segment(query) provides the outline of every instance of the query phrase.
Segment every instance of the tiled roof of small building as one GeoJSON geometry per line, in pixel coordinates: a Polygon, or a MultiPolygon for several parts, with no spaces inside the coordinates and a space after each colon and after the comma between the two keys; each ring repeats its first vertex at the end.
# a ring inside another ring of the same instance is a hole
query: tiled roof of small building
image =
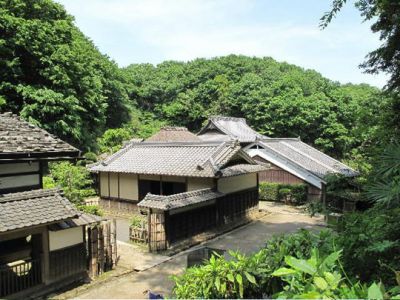
{"type": "Polygon", "coordinates": [[[132,143],[119,151],[104,161],[89,168],[94,172],[112,172],[138,174],[179,176],[198,177],[220,177],[223,169],[229,161],[236,157],[241,159],[244,164],[256,165],[256,164],[241,148],[240,144],[236,141],[227,142],[205,143],[207,142],[187,143],[176,142],[172,143],[132,143]]]}
{"type": "Polygon", "coordinates": [[[75,218],[66,220],[53,224],[49,225],[49,229],[53,231],[56,231],[71,228],[82,226],[91,225],[99,223],[102,221],[107,220],[103,218],[103,217],[91,214],[80,212],[79,211],[79,216],[75,218]]]}
{"type": "Polygon", "coordinates": [[[77,157],[79,154],[79,150],[44,130],[23,120],[18,116],[11,113],[0,114],[0,156],[10,155],[13,154],[21,156],[26,155],[30,157],[40,156],[44,157],[48,156],[55,157],[62,155],[68,157],[77,157]]]}
{"type": "Polygon", "coordinates": [[[260,134],[247,125],[246,119],[242,118],[216,116],[210,118],[207,125],[198,133],[199,138],[205,141],[213,141],[218,140],[223,141],[227,139],[227,137],[238,140],[242,143],[248,143],[256,141],[258,139],[263,139],[268,138],[260,134]]]}
{"type": "Polygon", "coordinates": [[[284,157],[306,170],[321,178],[325,177],[328,173],[337,173],[352,177],[353,176],[357,176],[358,174],[355,170],[335,159],[312,147],[303,142],[299,139],[293,138],[269,138],[259,142],[264,147],[271,150],[277,154],[284,157]]]}
{"type": "Polygon", "coordinates": [[[145,140],[145,142],[197,142],[202,140],[197,136],[189,131],[188,130],[187,128],[183,127],[177,127],[168,126],[161,128],[159,132],[158,132],[152,136],[145,140]]]}
{"type": "Polygon", "coordinates": [[[224,196],[225,194],[209,188],[187,192],[166,196],[150,194],[149,192],[146,196],[142,201],[138,203],[138,206],[142,208],[150,208],[162,210],[172,210],[193,205],[200,203],[206,202],[224,196]]]}
{"type": "Polygon", "coordinates": [[[270,167],[266,165],[263,165],[265,166],[259,164],[255,165],[245,164],[239,164],[231,166],[225,168],[221,170],[222,176],[223,177],[228,177],[233,176],[250,173],[255,173],[263,171],[270,167]]]}
{"type": "Polygon", "coordinates": [[[74,206],[63,196],[61,191],[57,189],[52,189],[44,190],[43,189],[7,194],[0,196],[0,232],[4,232],[19,229],[30,227],[38,225],[42,225],[73,218],[79,217],[80,212],[76,210],[74,206]]]}

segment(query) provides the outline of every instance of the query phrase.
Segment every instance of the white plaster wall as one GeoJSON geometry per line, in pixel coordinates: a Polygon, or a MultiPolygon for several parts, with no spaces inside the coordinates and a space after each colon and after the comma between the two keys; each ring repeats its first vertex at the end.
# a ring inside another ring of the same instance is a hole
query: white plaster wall
{"type": "Polygon", "coordinates": [[[83,234],[82,227],[73,227],[75,228],[71,228],[57,231],[49,231],[49,245],[50,251],[52,251],[60,249],[82,243],[83,241],[83,234]]]}
{"type": "Polygon", "coordinates": [[[253,173],[249,174],[246,174],[237,176],[221,178],[218,181],[218,189],[220,192],[227,193],[231,193],[255,187],[257,186],[257,173],[253,173]]]}
{"type": "Polygon", "coordinates": [[[113,197],[118,198],[118,174],[116,173],[110,173],[110,178],[109,176],[110,184],[109,183],[110,190],[110,197],[113,197]]]}
{"type": "Polygon", "coordinates": [[[214,179],[212,178],[188,178],[188,185],[187,190],[190,191],[201,189],[209,188],[213,188],[214,186],[214,179]]]}
{"type": "Polygon", "coordinates": [[[106,197],[110,196],[109,195],[108,184],[108,173],[104,172],[101,172],[100,175],[99,179],[100,181],[100,190],[101,196],[106,197]]]}
{"type": "Polygon", "coordinates": [[[0,174],[11,174],[20,173],[31,172],[35,172],[39,171],[39,162],[34,162],[30,163],[30,165],[27,161],[26,163],[16,163],[0,164],[0,174]]]}
{"type": "Polygon", "coordinates": [[[133,200],[137,200],[139,199],[138,186],[138,181],[137,177],[139,177],[135,174],[120,174],[120,198],[124,199],[133,200]]]}
{"type": "Polygon", "coordinates": [[[14,176],[0,177],[0,189],[12,188],[17,187],[29,186],[38,185],[40,184],[40,178],[39,174],[35,174],[31,175],[20,175],[14,176]]]}

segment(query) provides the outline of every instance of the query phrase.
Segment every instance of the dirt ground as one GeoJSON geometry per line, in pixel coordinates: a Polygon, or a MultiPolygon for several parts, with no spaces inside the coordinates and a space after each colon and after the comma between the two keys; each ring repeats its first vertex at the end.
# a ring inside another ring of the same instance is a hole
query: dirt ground
{"type": "MultiPolygon", "coordinates": [[[[213,239],[193,248],[169,258],[165,257],[152,257],[161,262],[152,267],[146,268],[142,271],[138,272],[134,272],[111,280],[101,285],[87,290],[81,293],[77,298],[82,299],[122,299],[147,298],[147,292],[150,291],[166,296],[170,294],[173,287],[173,282],[170,276],[181,274],[187,266],[187,257],[190,252],[205,246],[225,250],[230,249],[235,250],[239,250],[247,254],[257,251],[264,245],[266,240],[277,234],[296,231],[301,228],[318,229],[323,224],[321,218],[311,218],[303,213],[300,209],[272,203],[266,203],[260,202],[260,209],[265,209],[271,213],[264,216],[258,220],[213,239]]],[[[137,254],[137,261],[142,261],[151,257],[143,256],[143,254],[137,254]]],[[[131,255],[135,256],[134,251],[131,255]]]]}

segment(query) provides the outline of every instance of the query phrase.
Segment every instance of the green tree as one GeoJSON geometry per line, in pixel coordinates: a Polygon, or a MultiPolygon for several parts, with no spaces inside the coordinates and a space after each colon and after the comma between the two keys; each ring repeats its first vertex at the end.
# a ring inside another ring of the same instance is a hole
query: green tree
{"type": "Polygon", "coordinates": [[[385,148],[381,154],[377,157],[374,163],[374,169],[370,176],[369,181],[366,185],[366,196],[374,203],[381,207],[386,208],[400,207],[400,144],[391,144],[385,148]]]}
{"type": "Polygon", "coordinates": [[[49,168],[50,174],[50,178],[48,177],[45,179],[44,183],[45,188],[59,187],[63,189],[66,197],[73,203],[78,206],[84,205],[83,200],[86,197],[94,195],[94,191],[91,186],[93,184],[93,180],[91,179],[89,171],[83,166],[74,165],[69,162],[63,162],[59,163],[55,163],[51,164],[49,168]]]}
{"type": "MultiPolygon", "coordinates": [[[[379,47],[368,54],[366,60],[361,66],[366,72],[374,74],[382,72],[388,74],[390,77],[386,86],[387,92],[391,95],[389,105],[385,111],[384,134],[379,137],[383,138],[387,141],[400,136],[400,39],[400,2],[397,0],[355,0],[355,7],[359,10],[364,21],[372,21],[371,29],[373,33],[378,33],[382,43],[379,47]]],[[[321,27],[326,28],[348,0],[333,0],[332,9],[325,14],[321,19],[321,27]]]]}
{"type": "Polygon", "coordinates": [[[122,146],[124,141],[128,141],[132,136],[132,133],[128,130],[124,128],[118,128],[114,129],[110,129],[106,130],[102,136],[98,140],[98,145],[100,153],[113,153],[119,150],[122,146]]]}
{"type": "Polygon", "coordinates": [[[128,119],[126,104],[128,97],[123,83],[124,79],[123,74],[119,72],[118,67],[99,51],[88,38],[84,36],[74,24],[73,17],[67,14],[63,6],[50,0],[0,0],[0,97],[6,100],[1,109],[19,113],[26,119],[35,123],[75,145],[85,148],[93,146],[97,137],[104,131],[106,126],[118,127],[128,119]]]}
{"type": "Polygon", "coordinates": [[[387,97],[383,97],[380,90],[367,85],[341,85],[324,78],[316,72],[285,63],[280,63],[270,58],[252,58],[244,56],[231,55],[210,59],[197,59],[187,63],[168,61],[156,66],[147,64],[131,65],[123,69],[128,85],[129,95],[132,105],[137,105],[139,110],[153,114],[155,120],[163,120],[172,125],[186,126],[193,131],[199,130],[208,116],[217,114],[241,117],[245,117],[250,125],[263,134],[273,137],[300,137],[306,142],[338,158],[357,159],[365,159],[365,148],[374,141],[373,136],[381,110],[387,103],[387,97]]]}

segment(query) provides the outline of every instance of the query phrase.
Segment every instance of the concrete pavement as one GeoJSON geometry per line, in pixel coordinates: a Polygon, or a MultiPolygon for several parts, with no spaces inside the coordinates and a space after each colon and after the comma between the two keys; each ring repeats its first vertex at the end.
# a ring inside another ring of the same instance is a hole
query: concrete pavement
{"type": "Polygon", "coordinates": [[[256,221],[225,234],[186,251],[178,254],[155,266],[141,272],[133,273],[112,280],[100,286],[86,291],[77,297],[81,299],[122,299],[147,298],[147,291],[150,290],[154,293],[158,293],[164,295],[169,295],[173,287],[173,281],[169,278],[173,275],[177,275],[183,273],[187,266],[187,256],[189,252],[204,246],[226,250],[230,249],[235,250],[239,250],[244,253],[249,254],[258,250],[264,245],[266,240],[270,238],[275,234],[292,232],[302,228],[314,229],[319,227],[321,220],[317,218],[311,218],[306,215],[291,211],[291,206],[288,212],[284,211],[289,208],[284,206],[281,214],[278,209],[256,221]]]}

